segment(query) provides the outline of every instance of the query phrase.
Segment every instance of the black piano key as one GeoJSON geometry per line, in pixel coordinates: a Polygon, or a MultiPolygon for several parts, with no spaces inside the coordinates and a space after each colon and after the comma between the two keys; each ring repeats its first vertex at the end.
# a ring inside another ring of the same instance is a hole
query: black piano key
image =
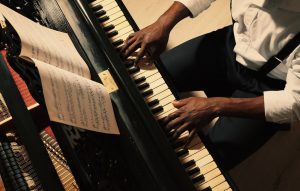
{"type": "Polygon", "coordinates": [[[113,42],[112,41],[113,46],[119,46],[123,44],[125,42],[121,39],[118,40],[113,42]]]}
{"type": "Polygon", "coordinates": [[[181,140],[173,144],[173,148],[176,149],[180,147],[183,147],[185,144],[185,142],[181,140]]]}
{"type": "Polygon", "coordinates": [[[114,31],[107,33],[107,37],[110,38],[114,36],[118,35],[118,31],[114,30],[114,31]]]}
{"type": "MultiPolygon", "coordinates": [[[[146,79],[143,75],[143,77],[141,77],[137,79],[134,80],[136,84],[142,83],[142,82],[146,81],[146,79]]],[[[134,65],[134,62],[133,63],[134,65]]]]}
{"type": "Polygon", "coordinates": [[[114,25],[110,24],[110,25],[103,27],[103,29],[105,32],[109,32],[109,31],[114,29],[116,27],[114,25]]]}
{"type": "Polygon", "coordinates": [[[207,187],[201,191],[212,191],[211,187],[209,187],[211,186],[207,187]]]}
{"type": "Polygon", "coordinates": [[[128,68],[128,73],[131,75],[140,71],[140,68],[138,67],[133,67],[129,69],[128,68]]]}
{"type": "Polygon", "coordinates": [[[180,150],[176,152],[177,157],[180,157],[188,154],[188,150],[186,149],[180,149],[180,150]]]}
{"type": "Polygon", "coordinates": [[[159,112],[163,111],[163,107],[161,106],[157,106],[159,107],[156,107],[151,110],[153,114],[159,113],[159,112]]]}
{"type": "Polygon", "coordinates": [[[188,169],[188,173],[190,176],[196,173],[200,172],[200,168],[198,167],[194,167],[196,168],[193,168],[189,170],[188,169]]]}
{"type": "Polygon", "coordinates": [[[138,85],[138,89],[140,90],[144,90],[148,88],[150,85],[148,83],[144,83],[140,85],[138,85]]]}
{"type": "Polygon", "coordinates": [[[130,68],[134,66],[134,60],[128,60],[123,63],[125,63],[125,67],[130,68]]]}
{"type": "Polygon", "coordinates": [[[148,106],[151,107],[152,107],[159,104],[159,100],[158,99],[154,99],[156,100],[153,100],[149,102],[148,101],[148,106]]]}
{"type": "Polygon", "coordinates": [[[98,18],[99,23],[100,22],[104,22],[108,20],[109,20],[109,16],[106,16],[98,18]]]}
{"type": "Polygon", "coordinates": [[[102,9],[94,12],[95,16],[100,17],[106,14],[106,11],[102,9]]]}
{"type": "Polygon", "coordinates": [[[200,183],[198,182],[203,182],[205,178],[204,177],[202,174],[200,175],[192,178],[192,179],[193,184],[200,183]]]}
{"type": "Polygon", "coordinates": [[[195,160],[191,160],[183,164],[184,169],[185,168],[188,168],[194,165],[195,165],[196,161],[195,163],[195,160]]]}
{"type": "Polygon", "coordinates": [[[153,90],[151,89],[149,90],[148,90],[144,92],[142,92],[142,96],[145,97],[150,95],[153,94],[153,90]]]}
{"type": "Polygon", "coordinates": [[[97,4],[91,8],[93,9],[91,10],[95,10],[93,11],[103,9],[103,6],[101,4],[97,4]]]}

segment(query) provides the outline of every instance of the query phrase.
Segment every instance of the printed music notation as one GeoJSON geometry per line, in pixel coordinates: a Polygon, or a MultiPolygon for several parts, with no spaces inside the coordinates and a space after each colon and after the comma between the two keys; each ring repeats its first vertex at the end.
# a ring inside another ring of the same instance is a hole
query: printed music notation
{"type": "Polygon", "coordinates": [[[119,134],[119,132],[115,118],[109,94],[103,85],[90,80],[90,73],[86,64],[77,51],[68,35],[68,34],[46,28],[26,18],[1,4],[0,5],[0,11],[3,15],[16,31],[21,40],[21,52],[18,56],[35,64],[38,69],[41,79],[45,101],[50,120],[98,132],[113,134],[119,134]]]}

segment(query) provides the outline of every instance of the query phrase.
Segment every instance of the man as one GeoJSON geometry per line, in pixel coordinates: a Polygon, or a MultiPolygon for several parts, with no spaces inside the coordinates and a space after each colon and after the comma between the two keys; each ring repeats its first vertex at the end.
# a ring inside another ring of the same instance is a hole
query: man
{"type": "MultiPolygon", "coordinates": [[[[209,98],[188,98],[173,103],[178,110],[168,116],[165,120],[167,129],[175,129],[175,138],[187,129],[194,132],[196,128],[200,128],[216,117],[220,117],[208,134],[208,138],[213,144],[217,153],[224,164],[229,169],[236,165],[252,153],[274,134],[283,124],[288,124],[300,120],[300,47],[298,42],[278,66],[262,73],[261,67],[282,49],[293,39],[300,30],[300,2],[296,0],[278,0],[274,1],[258,0],[254,1],[246,0],[240,1],[232,0],[232,14],[234,25],[192,40],[185,43],[162,55],[162,60],[167,70],[179,91],[204,90],[209,98]]],[[[166,47],[170,31],[181,20],[189,16],[194,17],[209,7],[213,0],[178,0],[153,24],[129,36],[122,49],[126,58],[139,48],[137,55],[137,61],[145,55],[145,50],[149,50],[154,56],[158,56],[166,47]]]]}

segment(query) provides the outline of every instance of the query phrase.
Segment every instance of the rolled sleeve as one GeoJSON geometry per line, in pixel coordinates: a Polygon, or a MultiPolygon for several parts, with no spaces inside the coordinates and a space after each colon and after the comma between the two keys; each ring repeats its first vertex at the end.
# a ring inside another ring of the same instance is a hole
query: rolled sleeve
{"type": "Polygon", "coordinates": [[[196,17],[198,15],[203,11],[207,9],[214,0],[177,0],[177,2],[179,2],[186,6],[188,8],[192,15],[192,17],[196,17]]]}
{"type": "Polygon", "coordinates": [[[295,50],[287,59],[287,63],[288,71],[286,81],[286,85],[284,90],[278,91],[268,91],[264,92],[264,100],[265,114],[266,120],[270,122],[281,123],[287,123],[300,122],[300,45],[295,50]]]}

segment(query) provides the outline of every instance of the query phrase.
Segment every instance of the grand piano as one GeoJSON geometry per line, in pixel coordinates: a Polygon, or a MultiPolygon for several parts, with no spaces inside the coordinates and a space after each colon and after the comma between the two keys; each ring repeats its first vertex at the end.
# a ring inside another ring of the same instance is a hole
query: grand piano
{"type": "MultiPolygon", "coordinates": [[[[68,33],[78,51],[88,65],[92,76],[92,80],[102,83],[100,76],[104,72],[109,73],[117,86],[117,90],[110,93],[121,136],[106,135],[83,130],[57,123],[49,122],[55,137],[52,142],[57,141],[58,145],[53,146],[51,150],[59,150],[67,166],[68,171],[72,173],[76,182],[76,187],[68,189],[64,186],[51,157],[44,146],[46,137],[42,127],[36,123],[33,115],[23,115],[28,111],[20,96],[15,96],[14,85],[8,73],[5,58],[1,58],[1,71],[8,74],[2,76],[3,80],[11,81],[7,86],[3,85],[0,89],[7,104],[13,120],[17,137],[26,150],[41,186],[37,190],[94,190],[128,191],[139,190],[148,191],[229,190],[237,190],[218,160],[205,137],[201,134],[195,137],[187,150],[183,148],[184,142],[190,132],[185,132],[176,140],[171,140],[172,132],[167,132],[161,123],[161,119],[176,110],[172,105],[172,101],[178,98],[176,90],[168,79],[168,75],[158,59],[149,67],[140,67],[133,64],[134,56],[124,59],[118,51],[129,34],[139,30],[137,26],[121,0],[1,0],[0,2],[39,23],[51,28],[68,33]]],[[[20,75],[26,82],[31,93],[38,103],[41,110],[46,110],[38,73],[35,68],[24,68],[14,56],[19,51],[18,38],[8,26],[2,29],[2,36],[1,40],[8,52],[7,57],[8,62],[20,75]]],[[[12,179],[3,179],[8,190],[31,190],[25,185],[11,184],[12,179]]],[[[7,134],[3,133],[2,144],[15,145],[8,142],[7,134]]],[[[5,165],[0,166],[1,174],[5,173],[5,165]]],[[[49,120],[46,116],[44,120],[49,120]]]]}

